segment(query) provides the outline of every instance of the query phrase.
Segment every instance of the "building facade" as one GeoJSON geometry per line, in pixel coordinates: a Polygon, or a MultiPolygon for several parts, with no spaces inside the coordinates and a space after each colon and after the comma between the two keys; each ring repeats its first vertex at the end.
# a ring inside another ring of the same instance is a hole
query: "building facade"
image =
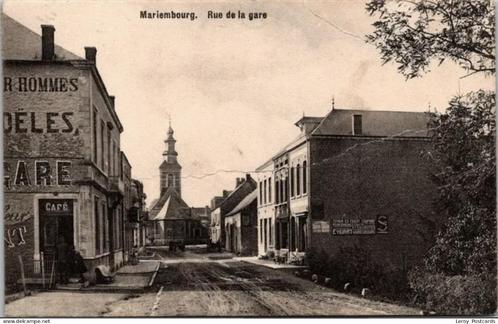
{"type": "MultiPolygon", "coordinates": [[[[256,188],[257,184],[250,174],[246,174],[246,178],[237,178],[235,189],[223,199],[215,209],[211,211],[211,220],[210,243],[212,245],[220,248],[226,248],[226,239],[225,216],[231,211],[250,193],[256,188]]],[[[229,192],[224,191],[224,194],[229,192]]]]}
{"type": "Polygon", "coordinates": [[[245,256],[253,255],[257,255],[258,248],[257,239],[258,222],[257,211],[257,190],[255,189],[240,201],[240,202],[232,211],[228,212],[225,218],[226,246],[226,251],[245,256]]]}
{"type": "Polygon", "coordinates": [[[364,249],[375,259],[394,269],[403,269],[415,264],[430,246],[432,236],[439,225],[440,219],[433,213],[432,200],[436,190],[428,175],[428,162],[421,153],[432,150],[432,144],[428,136],[427,117],[424,113],[335,109],[324,117],[304,117],[295,124],[301,129],[301,134],[257,170],[272,170],[273,184],[269,186],[270,173],[259,172],[258,183],[259,255],[274,254],[289,262],[302,262],[308,250],[322,250],[331,256],[337,255],[340,250],[354,247],[364,249]],[[274,221],[277,225],[270,226],[272,208],[275,214],[274,221]],[[269,189],[275,194],[268,198],[269,189]]]}
{"type": "Polygon", "coordinates": [[[6,282],[13,285],[20,277],[20,263],[22,259],[26,278],[35,277],[51,271],[55,262],[55,249],[57,242],[63,240],[81,253],[89,269],[90,280],[94,279],[94,266],[107,265],[113,270],[124,262],[122,224],[124,186],[120,172],[120,134],[124,131],[117,114],[114,97],[109,95],[96,66],[96,48],[86,46],[84,59],[54,44],[55,28],[50,25],[42,25],[42,37],[3,14],[4,120],[4,146],[5,238],[6,282]]]}

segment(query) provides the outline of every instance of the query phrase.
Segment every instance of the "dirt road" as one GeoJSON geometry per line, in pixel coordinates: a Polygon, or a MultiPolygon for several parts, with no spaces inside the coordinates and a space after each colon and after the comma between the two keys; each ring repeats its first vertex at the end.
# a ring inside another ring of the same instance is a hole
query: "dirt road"
{"type": "Polygon", "coordinates": [[[419,311],[411,308],[373,301],[352,295],[340,293],[295,276],[289,272],[267,268],[263,266],[234,260],[227,254],[211,254],[188,251],[171,254],[166,251],[161,251],[162,267],[156,277],[155,285],[145,293],[118,292],[112,293],[65,292],[59,291],[44,292],[9,303],[5,310],[7,316],[60,316],[64,317],[79,316],[142,316],[305,316],[320,315],[324,316],[359,315],[418,315],[419,311]]]}
{"type": "Polygon", "coordinates": [[[156,292],[121,301],[108,305],[106,316],[124,316],[128,315],[147,316],[267,316],[354,315],[415,315],[419,313],[416,309],[378,302],[350,295],[339,293],[333,290],[316,285],[310,281],[295,277],[293,274],[233,260],[211,260],[202,256],[197,259],[189,253],[186,259],[169,260],[166,267],[160,271],[156,280],[156,292]]]}

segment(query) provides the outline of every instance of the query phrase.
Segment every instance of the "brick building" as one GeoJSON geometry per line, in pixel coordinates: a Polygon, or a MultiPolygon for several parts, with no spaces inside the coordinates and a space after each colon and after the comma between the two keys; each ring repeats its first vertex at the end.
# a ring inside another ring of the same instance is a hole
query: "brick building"
{"type": "Polygon", "coordinates": [[[42,258],[45,273],[49,273],[54,264],[55,245],[62,238],[81,253],[90,270],[90,279],[94,279],[94,266],[103,264],[115,268],[124,262],[123,221],[124,208],[122,202],[124,191],[120,163],[120,135],[123,129],[117,114],[114,97],[109,95],[96,65],[96,48],[86,46],[84,59],[54,44],[55,28],[49,25],[42,25],[42,37],[6,15],[2,15],[3,43],[4,93],[4,177],[5,207],[4,211],[5,237],[6,284],[12,286],[20,277],[20,257],[23,262],[26,277],[38,277],[42,271],[42,258]]]}
{"type": "Polygon", "coordinates": [[[308,249],[322,250],[333,256],[342,248],[355,246],[367,250],[370,255],[387,267],[400,268],[411,266],[417,262],[430,245],[430,240],[439,223],[432,209],[432,200],[437,190],[428,177],[428,163],[421,153],[432,148],[427,129],[427,116],[423,113],[334,109],[324,117],[304,117],[295,124],[302,130],[298,137],[258,168],[258,184],[259,254],[275,253],[288,261],[298,261],[303,259],[308,249]]]}

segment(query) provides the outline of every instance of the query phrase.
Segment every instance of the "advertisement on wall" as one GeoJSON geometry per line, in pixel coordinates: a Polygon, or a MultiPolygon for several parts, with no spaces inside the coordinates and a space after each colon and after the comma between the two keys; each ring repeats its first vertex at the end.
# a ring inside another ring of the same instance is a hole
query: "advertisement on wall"
{"type": "Polygon", "coordinates": [[[388,234],[388,220],[387,216],[383,215],[379,215],[374,219],[349,219],[345,218],[341,219],[333,219],[331,223],[332,227],[332,235],[361,235],[384,234],[388,234]]]}

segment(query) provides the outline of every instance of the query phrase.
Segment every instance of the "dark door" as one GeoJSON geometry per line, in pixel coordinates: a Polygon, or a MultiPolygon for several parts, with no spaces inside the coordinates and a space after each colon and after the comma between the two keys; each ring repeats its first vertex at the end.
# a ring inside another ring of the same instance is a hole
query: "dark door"
{"type": "Polygon", "coordinates": [[[62,237],[69,247],[74,244],[73,213],[73,205],[72,200],[52,199],[44,199],[39,201],[40,229],[40,252],[43,252],[44,258],[44,267],[46,276],[49,277],[54,268],[54,276],[57,269],[56,260],[56,250],[57,244],[62,237]]]}

